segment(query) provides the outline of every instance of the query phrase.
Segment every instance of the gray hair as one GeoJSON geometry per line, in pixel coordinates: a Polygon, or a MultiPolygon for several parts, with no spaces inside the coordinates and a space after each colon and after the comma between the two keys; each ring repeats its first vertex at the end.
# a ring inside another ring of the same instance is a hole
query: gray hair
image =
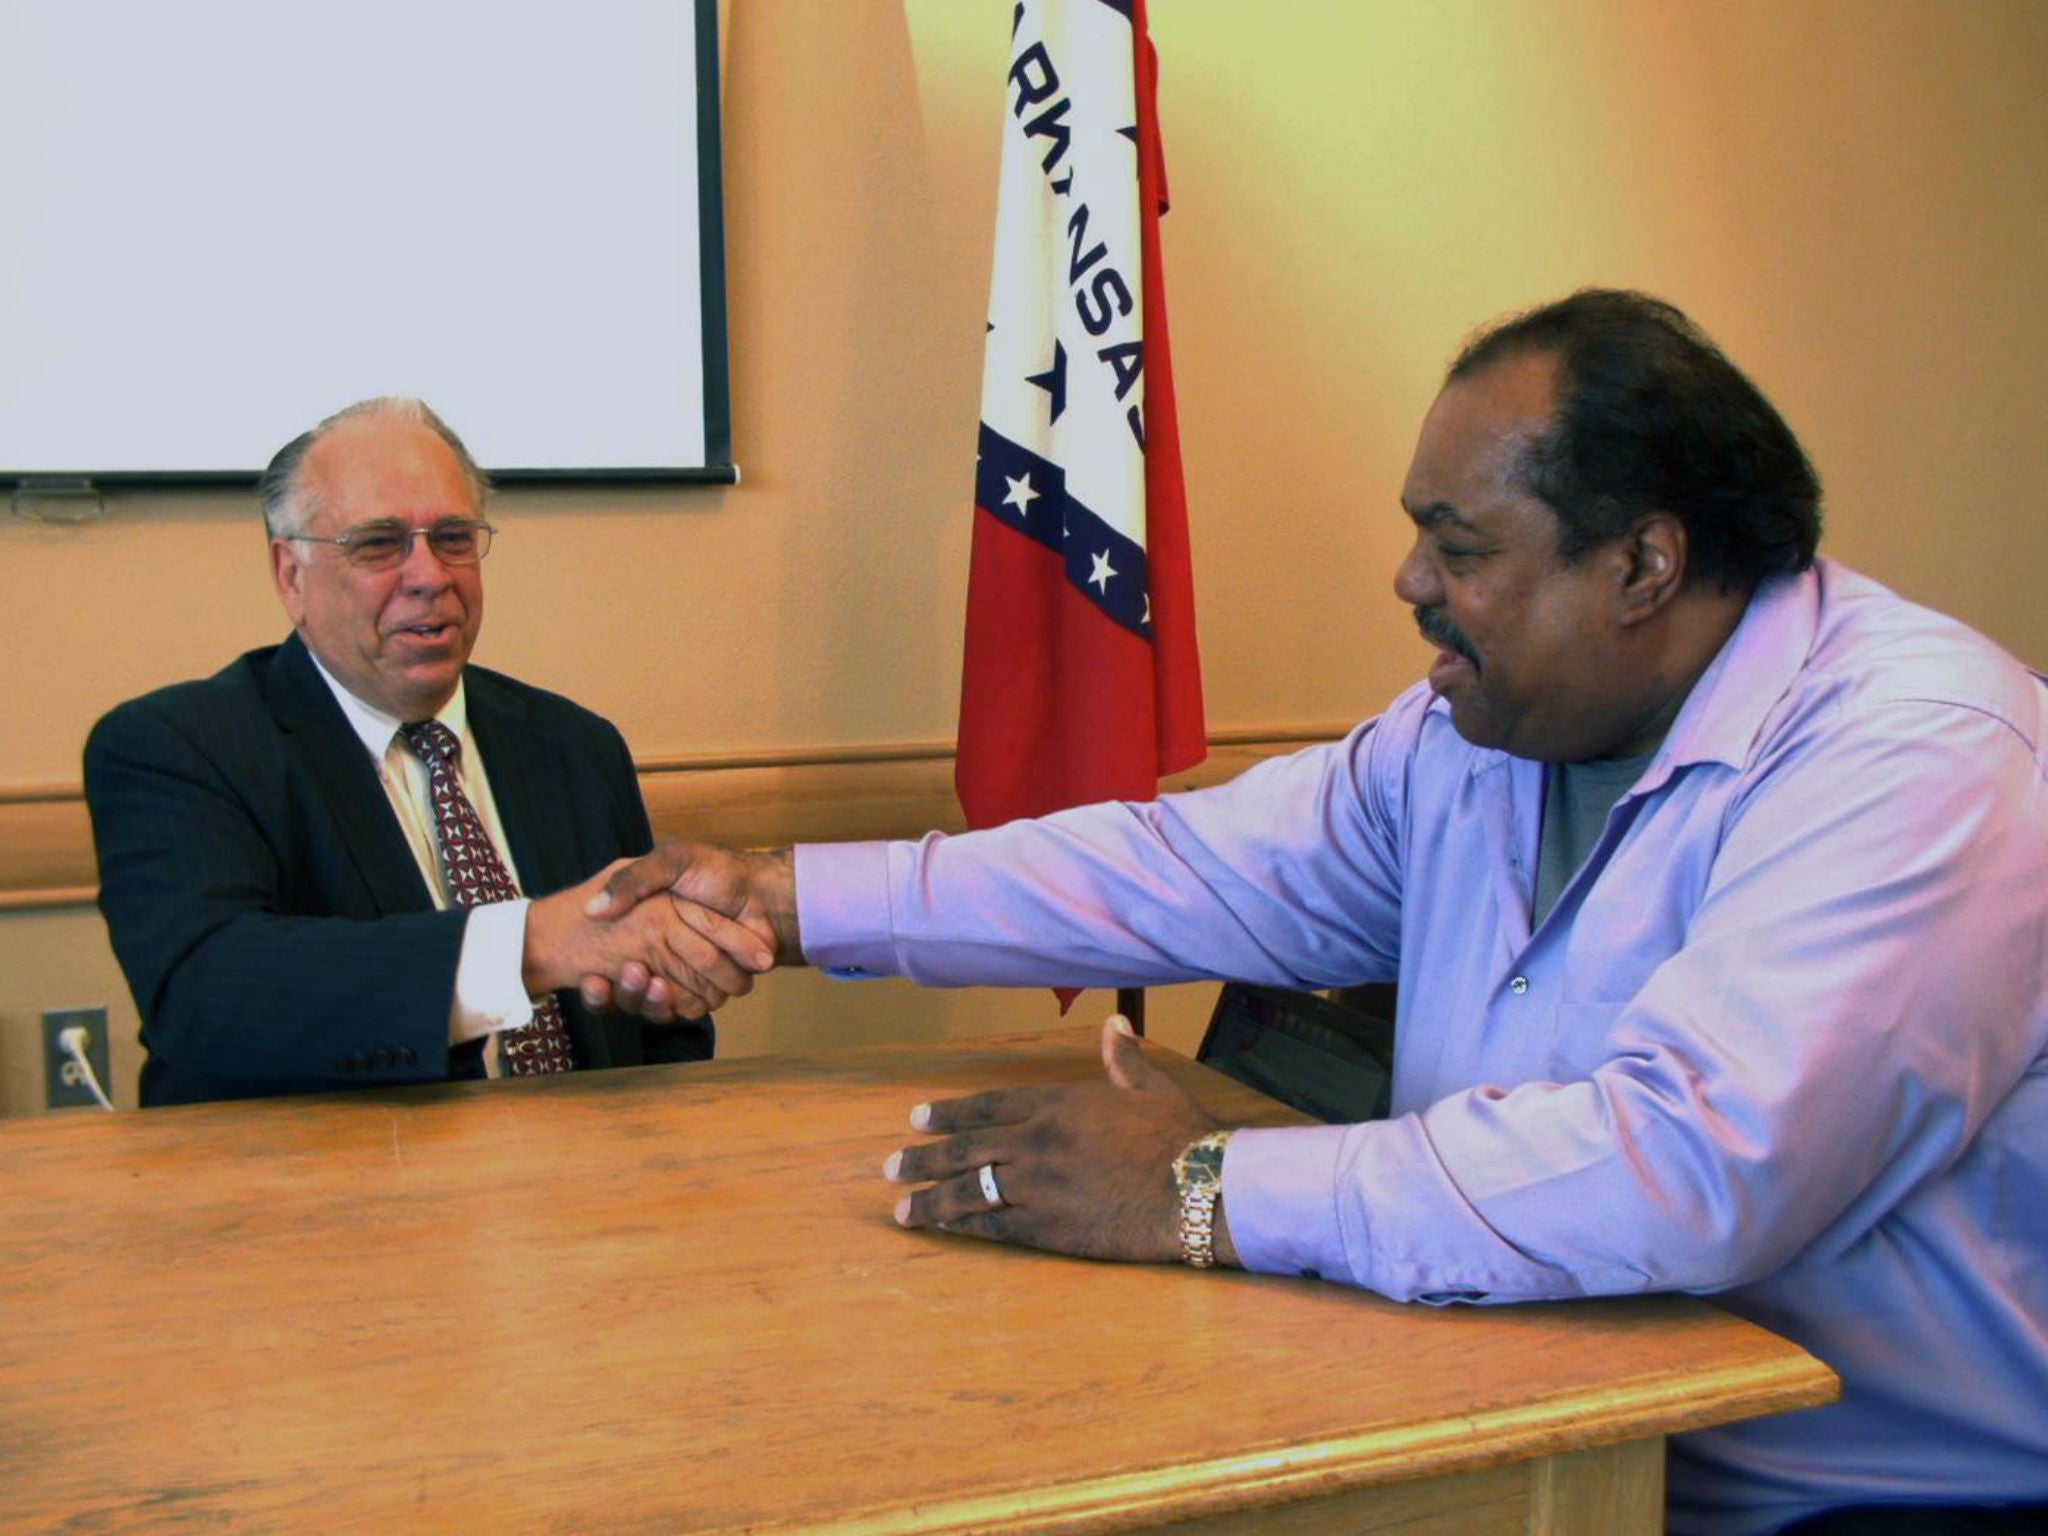
{"type": "Polygon", "coordinates": [[[313,429],[298,436],[278,451],[260,477],[258,491],[268,537],[279,538],[303,533],[320,509],[313,491],[303,483],[303,464],[312,447],[332,428],[351,419],[371,417],[410,422],[428,427],[452,450],[470,486],[474,507],[481,514],[491,483],[455,432],[425,402],[412,397],[382,396],[354,403],[330,415],[313,429]]]}

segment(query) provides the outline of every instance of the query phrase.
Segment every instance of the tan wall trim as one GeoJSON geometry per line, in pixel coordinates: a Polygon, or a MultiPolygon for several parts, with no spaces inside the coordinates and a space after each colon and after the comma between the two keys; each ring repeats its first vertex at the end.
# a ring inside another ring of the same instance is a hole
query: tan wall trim
{"type": "Polygon", "coordinates": [[[97,878],[89,820],[79,786],[26,786],[0,789],[0,911],[58,907],[90,902],[96,894],[97,878]]]}
{"type": "MultiPolygon", "coordinates": [[[[700,837],[743,846],[769,846],[801,841],[907,837],[932,829],[959,830],[962,824],[952,788],[953,743],[934,742],[718,754],[640,760],[641,786],[657,833],[700,837]]],[[[90,825],[79,785],[0,787],[0,913],[90,904],[96,895],[97,879],[90,825]]],[[[1168,790],[1190,789],[1226,781],[1260,760],[1341,735],[1348,725],[1242,729],[1214,735],[1206,762],[1167,781],[1168,790]]]]}

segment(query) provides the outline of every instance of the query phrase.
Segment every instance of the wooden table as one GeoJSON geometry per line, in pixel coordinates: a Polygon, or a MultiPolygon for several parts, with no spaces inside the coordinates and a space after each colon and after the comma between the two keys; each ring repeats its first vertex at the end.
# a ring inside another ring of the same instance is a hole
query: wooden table
{"type": "MultiPolygon", "coordinates": [[[[1179,1521],[1192,1536],[1247,1526],[1299,1536],[1400,1524],[1402,1535],[1656,1531],[1666,1433],[1830,1400],[1833,1376],[1796,1347],[1684,1298],[1429,1311],[1301,1280],[1079,1262],[895,1228],[880,1168],[917,1100],[1005,1082],[1069,1080],[1096,1072],[1093,1029],[984,1041],[346,1096],[0,1123],[0,1528],[886,1533],[1126,1531],[1179,1521]]],[[[1286,1119],[1278,1107],[1176,1057],[1174,1069],[1236,1118],[1286,1119]]]]}

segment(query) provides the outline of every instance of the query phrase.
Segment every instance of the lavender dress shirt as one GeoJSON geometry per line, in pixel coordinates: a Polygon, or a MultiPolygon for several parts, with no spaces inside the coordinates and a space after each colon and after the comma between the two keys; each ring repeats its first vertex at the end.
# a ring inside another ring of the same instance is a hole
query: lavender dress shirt
{"type": "Polygon", "coordinates": [[[799,848],[796,873],[805,949],[816,964],[937,984],[1138,984],[1221,977],[1312,987],[1399,978],[1393,1117],[1364,1125],[1241,1131],[1226,1160],[1224,1202],[1238,1255],[1251,1270],[1313,1273],[1404,1300],[1498,1302],[1668,1290],[1699,1292],[1801,1343],[1843,1376],[1839,1405],[1677,1437],[1668,1481],[1673,1532],[1749,1536],[1821,1507],[1875,1501],[1965,1502],[2048,1498],[2048,688],[1985,638],[1826,560],[1804,576],[1766,583],[1545,922],[1530,928],[1544,768],[1464,741],[1423,686],[1338,743],[1262,764],[1226,786],[1143,804],[1106,804],[964,837],[799,848]]]}

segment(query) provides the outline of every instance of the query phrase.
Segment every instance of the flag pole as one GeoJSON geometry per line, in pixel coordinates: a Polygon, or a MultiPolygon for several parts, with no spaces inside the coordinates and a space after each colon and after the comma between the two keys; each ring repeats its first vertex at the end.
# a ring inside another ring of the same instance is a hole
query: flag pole
{"type": "Polygon", "coordinates": [[[1140,1036],[1145,1035],[1145,988],[1117,988],[1117,1011],[1129,1021],[1135,1033],[1140,1036]]]}

